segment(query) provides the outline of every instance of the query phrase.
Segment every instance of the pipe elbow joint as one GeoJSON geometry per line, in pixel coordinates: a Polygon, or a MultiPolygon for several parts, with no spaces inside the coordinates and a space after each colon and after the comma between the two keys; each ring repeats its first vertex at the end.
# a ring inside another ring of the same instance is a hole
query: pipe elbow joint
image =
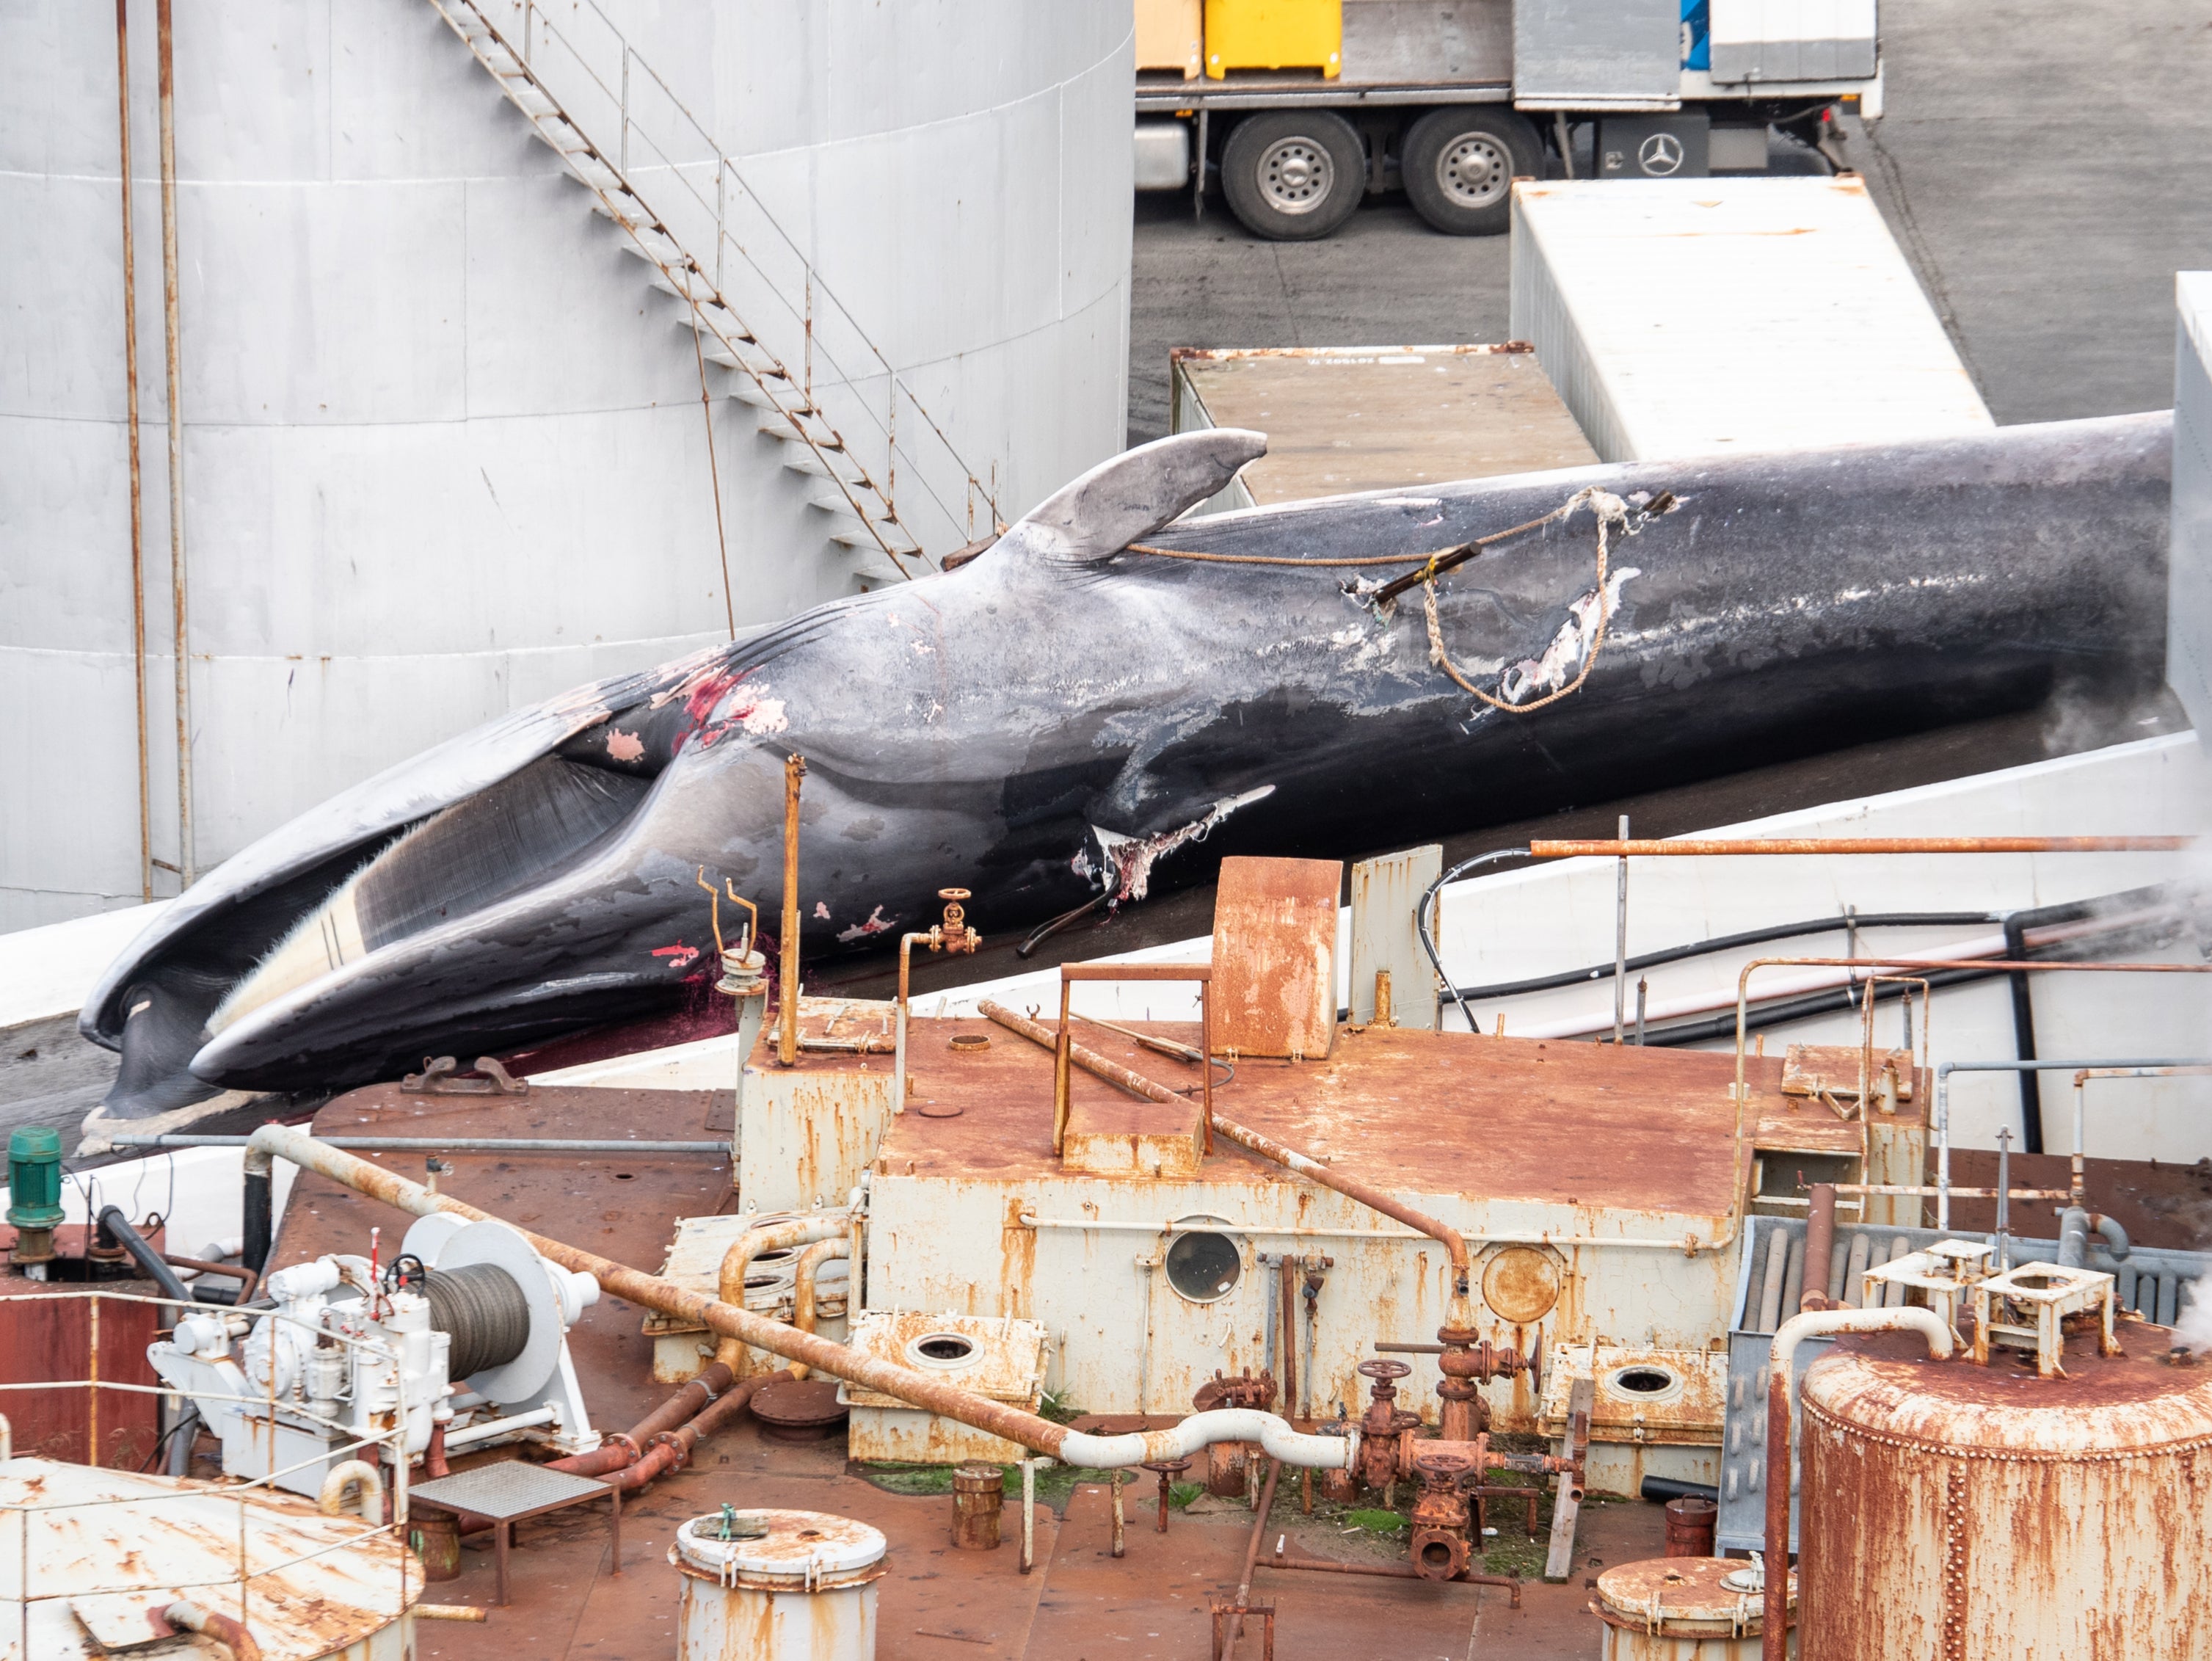
{"type": "Polygon", "coordinates": [[[2108,1255],[2117,1261],[2124,1261],[2131,1253],[2131,1243],[2123,1226],[2113,1216],[2100,1214],[2091,1214],[2088,1219],[2089,1225],[2105,1241],[2108,1255]]]}
{"type": "Polygon", "coordinates": [[[319,1510],[326,1516],[344,1515],[347,1490],[357,1488],[356,1514],[374,1526],[383,1524],[383,1481],[378,1468],[364,1460],[349,1459],[332,1467],[325,1477],[319,1495],[319,1510]]]}

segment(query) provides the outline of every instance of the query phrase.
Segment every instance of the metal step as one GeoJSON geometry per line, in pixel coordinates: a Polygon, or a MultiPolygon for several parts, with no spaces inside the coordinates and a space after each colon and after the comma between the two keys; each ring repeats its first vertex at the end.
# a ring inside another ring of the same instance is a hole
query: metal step
{"type": "Polygon", "coordinates": [[[882,543],[866,526],[856,521],[831,532],[830,540],[845,546],[859,549],[878,549],[886,542],[893,551],[903,556],[920,553],[920,545],[903,529],[894,523],[878,520],[876,527],[882,532],[882,543]]]}
{"type": "Polygon", "coordinates": [[[819,477],[840,478],[865,501],[878,495],[863,471],[842,452],[826,452],[827,456],[837,463],[838,472],[831,473],[830,463],[805,444],[786,443],[782,458],[783,465],[794,471],[819,477]]]}

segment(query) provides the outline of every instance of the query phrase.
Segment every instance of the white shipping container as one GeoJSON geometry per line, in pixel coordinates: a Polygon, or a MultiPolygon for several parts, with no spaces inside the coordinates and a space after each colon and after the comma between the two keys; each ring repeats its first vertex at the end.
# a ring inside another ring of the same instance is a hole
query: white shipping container
{"type": "Polygon", "coordinates": [[[1511,240],[1511,334],[1534,343],[1540,362],[1602,460],[1614,462],[1904,440],[1981,431],[1995,423],[1861,179],[1846,177],[1520,183],[1515,186],[1511,240]]]}

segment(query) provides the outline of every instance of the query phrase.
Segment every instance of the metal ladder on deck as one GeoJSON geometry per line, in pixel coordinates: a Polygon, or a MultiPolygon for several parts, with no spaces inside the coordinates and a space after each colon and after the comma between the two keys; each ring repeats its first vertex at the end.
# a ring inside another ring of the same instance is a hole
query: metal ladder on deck
{"type": "MultiPolygon", "coordinates": [[[[781,441],[784,465],[828,483],[809,502],[837,521],[828,539],[845,548],[887,557],[889,567],[860,566],[860,579],[911,578],[937,563],[898,512],[901,409],[906,410],[910,482],[915,474],[916,430],[938,472],[962,484],[968,541],[976,539],[979,506],[986,536],[1002,529],[994,497],[879,350],[843,309],[698,121],[592,3],[564,8],[574,29],[592,20],[620,53],[615,85],[591,64],[573,33],[562,30],[535,0],[433,0],[429,2],[575,179],[592,193],[593,210],[628,233],[624,249],[653,268],[649,285],[686,303],[683,321],[697,333],[704,361],[738,375],[728,395],[758,411],[757,430],[781,441]],[[750,271],[803,331],[799,374],[738,313],[725,289],[732,252],[738,271],[750,271]],[[631,106],[634,72],[711,152],[715,185],[711,203],[684,173],[701,165],[655,140],[631,106]],[[767,246],[798,268],[805,294],[797,306],[778,290],[757,245],[751,250],[731,232],[729,197],[733,187],[771,234],[767,246]],[[619,114],[620,140],[611,153],[586,131],[574,109],[579,93],[611,105],[619,114]],[[848,335],[847,350],[817,386],[817,359],[830,353],[818,326],[833,316],[848,335]],[[556,96],[544,71],[548,49],[573,65],[569,101],[556,96]],[[676,212],[664,216],[640,191],[641,172],[656,174],[652,186],[676,212]],[[883,383],[884,414],[876,416],[866,389],[875,380],[883,383]],[[712,235],[712,259],[702,259],[692,250],[703,234],[712,235]],[[823,400],[832,395],[845,399],[843,416],[835,419],[823,400]],[[633,142],[650,151],[643,170],[632,165],[633,142]],[[879,461],[872,468],[859,452],[864,447],[879,461]]],[[[920,486],[956,540],[961,516],[925,476],[920,486]]]]}

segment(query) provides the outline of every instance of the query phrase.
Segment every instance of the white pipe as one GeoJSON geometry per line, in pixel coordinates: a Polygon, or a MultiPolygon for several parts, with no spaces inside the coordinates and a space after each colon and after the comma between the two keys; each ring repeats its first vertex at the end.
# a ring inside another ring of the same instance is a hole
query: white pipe
{"type": "Polygon", "coordinates": [[[12,1442],[12,1427],[4,1415],[0,1415],[0,1462],[5,1462],[13,1458],[12,1442]]]}
{"type": "Polygon", "coordinates": [[[528,1412],[495,1419],[457,1431],[449,1431],[445,1439],[445,1447],[449,1452],[501,1434],[556,1422],[560,1415],[556,1407],[546,1406],[528,1412]]]}
{"type": "Polygon", "coordinates": [[[1956,1340],[1951,1328],[1930,1309],[1914,1306],[1805,1311],[1782,1323],[1772,1341],[1770,1364],[1786,1389],[1792,1381],[1792,1357],[1796,1348],[1807,1338],[1838,1333],[1909,1329],[1923,1335],[1935,1359],[1948,1360],[1954,1353],[1956,1340]]]}
{"type": "Polygon", "coordinates": [[[383,1482],[378,1468],[364,1460],[350,1459],[332,1467],[323,1480],[319,1500],[319,1508],[324,1515],[338,1516],[344,1514],[346,1489],[358,1486],[356,1512],[362,1520],[378,1527],[383,1524],[383,1482]]]}
{"type": "Polygon", "coordinates": [[[1093,1469],[1110,1469],[1189,1456],[1216,1441],[1258,1442],[1268,1456],[1294,1468],[1348,1469],[1355,1467],[1358,1434],[1322,1436],[1300,1433],[1279,1415],[1253,1409],[1222,1409],[1193,1415],[1165,1430],[1107,1436],[1070,1431],[1059,1454],[1063,1463],[1093,1469]]]}
{"type": "MultiPolygon", "coordinates": [[[[1434,1237],[1413,1230],[1291,1227],[1218,1223],[1212,1220],[1181,1219],[1167,1223],[1083,1219],[1049,1219],[1023,1212],[1018,1220],[1031,1229],[1060,1229],[1084,1232],[1126,1232],[1154,1234],[1203,1232],[1261,1238],[1286,1238],[1435,1242],[1434,1237]]],[[[1692,1239],[1651,1237],[1584,1237],[1528,1232],[1468,1234],[1469,1244],[1519,1244],[1566,1248],[1606,1246],[1680,1251],[1694,1255],[1711,1247],[1692,1239]]]]}

